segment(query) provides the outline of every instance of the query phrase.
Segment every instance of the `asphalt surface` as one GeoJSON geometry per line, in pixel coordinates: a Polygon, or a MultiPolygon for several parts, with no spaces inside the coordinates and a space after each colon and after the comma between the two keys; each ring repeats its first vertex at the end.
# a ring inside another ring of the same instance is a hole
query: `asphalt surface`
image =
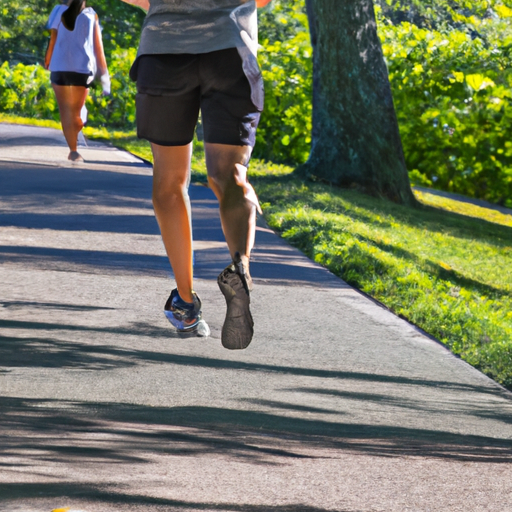
{"type": "Polygon", "coordinates": [[[131,155],[96,143],[80,150],[87,162],[71,165],[60,131],[3,124],[0,133],[0,512],[47,512],[59,508],[88,512],[133,511],[364,512],[387,511],[512,511],[512,395],[457,358],[432,339],[377,305],[282,241],[259,219],[252,271],[256,287],[251,299],[256,333],[248,350],[231,352],[222,348],[219,338],[226,306],[215,279],[229,261],[212,192],[203,186],[191,186],[194,220],[196,289],[203,301],[204,316],[213,331],[210,339],[179,339],[161,311],[174,284],[151,208],[151,168],[131,155]]]}

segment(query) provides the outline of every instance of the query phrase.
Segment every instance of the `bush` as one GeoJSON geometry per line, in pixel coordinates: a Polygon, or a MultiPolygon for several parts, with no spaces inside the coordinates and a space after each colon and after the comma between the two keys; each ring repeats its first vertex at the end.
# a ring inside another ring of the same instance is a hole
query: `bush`
{"type": "MultiPolygon", "coordinates": [[[[59,120],[58,108],[50,81],[50,73],[39,65],[26,65],[19,63],[11,68],[6,61],[0,68],[0,108],[2,112],[15,114],[38,119],[50,119],[59,120]]],[[[112,53],[109,63],[112,85],[112,94],[107,97],[103,96],[100,87],[92,87],[86,105],[89,113],[88,122],[92,127],[107,126],[114,128],[126,128],[133,127],[135,119],[135,84],[129,79],[128,72],[136,53],[136,49],[124,50],[118,49],[112,53]]]]}
{"type": "Polygon", "coordinates": [[[38,65],[30,65],[18,64],[11,69],[6,61],[0,68],[0,111],[19,114],[28,117],[58,120],[58,111],[53,90],[49,81],[49,73],[38,65]]]}
{"type": "Polygon", "coordinates": [[[89,111],[91,126],[108,126],[112,128],[133,129],[135,122],[135,105],[136,85],[129,77],[129,70],[136,56],[136,49],[132,48],[128,50],[118,48],[112,51],[110,61],[108,62],[111,79],[111,95],[107,97],[102,95],[100,86],[92,89],[87,101],[87,107],[89,111]]]}
{"type": "Polygon", "coordinates": [[[511,84],[512,79],[510,51],[512,36],[509,23],[512,12],[503,6],[496,16],[480,18],[458,14],[452,10],[450,19],[462,28],[424,29],[406,21],[394,26],[389,20],[380,16],[380,32],[385,57],[387,61],[407,164],[413,182],[463,194],[502,204],[512,204],[512,145],[509,134],[512,130],[511,84]]]}
{"type": "Polygon", "coordinates": [[[312,56],[307,19],[303,2],[287,3],[275,0],[269,9],[260,12],[260,42],[262,46],[258,56],[265,84],[265,106],[257,132],[257,142],[254,153],[256,157],[274,161],[295,164],[305,162],[308,156],[311,142],[312,90],[312,56]]]}

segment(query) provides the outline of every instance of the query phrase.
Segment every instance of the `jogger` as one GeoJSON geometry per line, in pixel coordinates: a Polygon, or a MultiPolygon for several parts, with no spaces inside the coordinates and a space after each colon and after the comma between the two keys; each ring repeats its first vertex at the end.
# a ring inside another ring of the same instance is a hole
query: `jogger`
{"type": "Polygon", "coordinates": [[[153,205],[167,254],[175,276],[177,288],[173,290],[164,308],[167,318],[181,332],[204,336],[209,335],[209,329],[202,317],[202,302],[193,290],[192,235],[188,182],[194,130],[200,113],[203,126],[208,181],[218,200],[223,231],[233,260],[219,276],[218,284],[227,301],[227,312],[222,333],[222,344],[228,349],[242,349],[248,347],[253,335],[253,322],[249,306],[252,283],[249,270],[250,255],[254,244],[256,212],[259,208],[257,197],[247,178],[247,168],[255,141],[256,130],[263,105],[263,85],[256,59],[257,37],[256,8],[268,4],[270,0],[191,0],[179,2],[172,0],[123,0],[147,10],[137,57],[129,74],[137,83],[137,134],[151,143],[154,160],[153,205]]]}

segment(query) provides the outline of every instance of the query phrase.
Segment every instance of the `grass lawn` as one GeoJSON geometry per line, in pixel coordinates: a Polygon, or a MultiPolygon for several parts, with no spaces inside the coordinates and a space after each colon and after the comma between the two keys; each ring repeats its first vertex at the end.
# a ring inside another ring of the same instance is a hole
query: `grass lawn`
{"type": "Polygon", "coordinates": [[[422,209],[414,209],[363,195],[354,191],[336,189],[323,184],[306,182],[288,173],[279,172],[274,175],[259,173],[252,180],[259,194],[268,223],[293,245],[349,283],[380,301],[393,311],[431,334],[468,362],[507,387],[512,388],[512,217],[472,206],[422,193],[418,198],[423,204],[422,209]]]}
{"type": "MultiPolygon", "coordinates": [[[[423,192],[414,191],[423,207],[416,209],[369,197],[352,190],[343,190],[321,183],[306,181],[295,176],[292,168],[254,160],[251,165],[250,176],[261,201],[265,217],[270,226],[312,259],[323,265],[352,285],[378,300],[396,313],[433,335],[465,360],[508,388],[512,388],[512,215],[423,192]]],[[[137,140],[134,133],[111,133],[87,128],[86,135],[92,138],[101,138],[151,161],[148,143],[137,140]]],[[[194,181],[206,181],[201,144],[197,144],[194,153],[192,176],[194,181]]]]}

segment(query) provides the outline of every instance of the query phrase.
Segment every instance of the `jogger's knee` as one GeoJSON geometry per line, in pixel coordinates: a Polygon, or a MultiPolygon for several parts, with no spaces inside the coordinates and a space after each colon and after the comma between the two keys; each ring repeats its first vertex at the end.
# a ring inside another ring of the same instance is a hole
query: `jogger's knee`
{"type": "Polygon", "coordinates": [[[157,207],[168,206],[178,203],[182,203],[187,201],[188,195],[186,185],[178,182],[167,182],[165,183],[154,184],[153,188],[152,199],[153,205],[157,207]]]}

